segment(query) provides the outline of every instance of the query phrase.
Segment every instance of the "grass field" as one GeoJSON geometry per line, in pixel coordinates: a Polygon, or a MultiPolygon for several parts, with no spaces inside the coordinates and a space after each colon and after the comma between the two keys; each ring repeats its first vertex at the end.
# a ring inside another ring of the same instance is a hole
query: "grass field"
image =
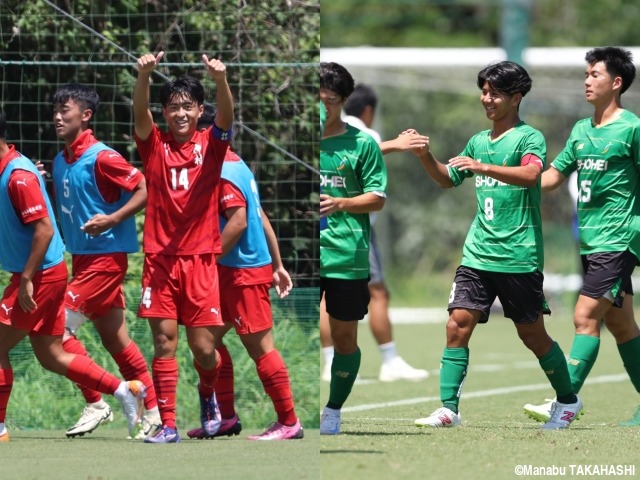
{"type": "MultiPolygon", "coordinates": [[[[421,383],[400,382],[385,384],[376,381],[380,360],[367,325],[361,324],[359,335],[363,356],[361,376],[343,410],[343,434],[335,437],[323,436],[320,441],[322,478],[357,479],[485,479],[544,478],[534,475],[515,475],[516,467],[520,465],[536,467],[565,467],[566,477],[572,477],[571,465],[582,465],[583,471],[574,466],[573,474],[594,472],[593,465],[627,465],[628,478],[640,475],[640,428],[618,427],[617,422],[631,416],[640,401],[625,372],[612,337],[607,331],[603,332],[599,358],[580,394],[585,406],[585,415],[566,431],[542,432],[539,424],[525,416],[522,408],[525,403],[541,403],[553,393],[536,359],[521,343],[510,320],[504,319],[501,314],[493,314],[489,323],[476,329],[470,345],[470,369],[462,392],[461,409],[463,426],[452,429],[421,429],[413,425],[414,419],[426,416],[440,406],[438,367],[445,340],[444,324],[394,325],[394,335],[401,355],[414,366],[430,369],[431,377],[421,383]]],[[[547,329],[568,355],[573,335],[570,313],[555,313],[547,323],[547,329]]],[[[320,404],[325,405],[328,395],[328,383],[322,383],[320,404]]],[[[579,475],[583,478],[608,478],[604,476],[579,475]]],[[[560,473],[545,478],[561,478],[560,473]]]]}
{"type": "Polygon", "coordinates": [[[122,438],[122,429],[103,427],[82,438],[66,439],[63,431],[12,431],[11,442],[0,445],[1,473],[0,478],[8,480],[59,480],[121,480],[130,478],[139,479],[170,480],[207,479],[218,478],[252,480],[319,479],[319,430],[305,430],[305,438],[301,440],[276,442],[261,442],[247,441],[246,437],[259,431],[243,431],[239,436],[219,438],[209,441],[184,439],[181,444],[163,445],[151,445],[122,438]]]}

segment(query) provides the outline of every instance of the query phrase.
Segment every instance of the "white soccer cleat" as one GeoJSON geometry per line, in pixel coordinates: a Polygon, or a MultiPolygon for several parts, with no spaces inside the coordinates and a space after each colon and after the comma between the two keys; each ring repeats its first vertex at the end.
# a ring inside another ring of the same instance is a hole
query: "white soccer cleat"
{"type": "Polygon", "coordinates": [[[143,400],[146,395],[146,390],[144,385],[140,380],[123,381],[114,394],[114,395],[121,403],[128,424],[129,434],[130,438],[136,438],[142,427],[142,412],[144,408],[143,400]]]}
{"type": "Polygon", "coordinates": [[[159,413],[155,413],[147,412],[147,414],[143,416],[141,426],[141,428],[134,438],[135,439],[143,439],[154,436],[156,433],[162,429],[162,421],[159,413]]]}
{"type": "Polygon", "coordinates": [[[451,410],[445,407],[441,407],[435,411],[428,417],[417,419],[413,422],[417,426],[423,427],[448,428],[458,426],[461,424],[461,415],[455,413],[451,410]]]}
{"type": "Polygon", "coordinates": [[[528,404],[524,405],[524,411],[526,415],[535,420],[539,422],[548,422],[551,416],[551,411],[555,398],[553,399],[545,399],[546,403],[539,405],[528,404]]]}
{"type": "Polygon", "coordinates": [[[383,363],[380,370],[379,377],[379,381],[384,382],[394,382],[399,380],[420,381],[427,379],[429,376],[429,371],[422,369],[417,369],[408,364],[405,360],[398,356],[388,363],[383,363]]]}
{"type": "Polygon", "coordinates": [[[583,405],[580,399],[577,396],[577,401],[572,404],[563,404],[556,401],[552,404],[550,419],[541,428],[545,430],[565,429],[582,414],[583,405]]]}
{"type": "Polygon", "coordinates": [[[79,420],[65,432],[68,438],[72,438],[76,436],[82,436],[93,431],[100,425],[113,421],[113,413],[109,405],[101,399],[99,402],[86,404],[79,420]]]}
{"type": "Polygon", "coordinates": [[[320,430],[320,435],[336,435],[340,434],[341,428],[341,415],[340,410],[333,409],[325,407],[321,415],[320,430]]]}

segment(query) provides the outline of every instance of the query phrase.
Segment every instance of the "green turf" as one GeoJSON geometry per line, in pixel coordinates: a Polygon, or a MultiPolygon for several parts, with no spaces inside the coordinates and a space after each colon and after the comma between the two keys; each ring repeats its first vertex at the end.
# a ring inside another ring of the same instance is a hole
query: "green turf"
{"type": "MultiPolygon", "coordinates": [[[[470,345],[471,364],[461,399],[462,426],[454,429],[421,429],[413,425],[414,419],[426,416],[440,406],[438,367],[445,339],[445,323],[428,325],[394,325],[394,333],[400,354],[414,366],[429,369],[432,377],[421,383],[401,382],[385,384],[376,381],[380,360],[367,325],[361,325],[359,334],[363,355],[361,382],[355,385],[343,414],[343,434],[335,437],[323,436],[320,441],[322,478],[357,479],[484,479],[543,478],[535,476],[515,476],[516,465],[531,465],[535,467],[566,467],[566,476],[570,478],[570,465],[627,465],[635,467],[635,476],[640,476],[640,428],[618,427],[617,422],[629,418],[640,402],[638,395],[627,378],[612,337],[605,330],[598,360],[581,392],[586,414],[566,431],[542,432],[539,424],[525,416],[522,408],[525,403],[541,403],[553,393],[534,356],[521,344],[511,323],[500,315],[493,315],[488,325],[477,327],[470,345]],[[522,391],[507,391],[518,386],[522,391]],[[589,383],[598,379],[603,383],[589,383]]],[[[570,314],[557,312],[548,323],[548,330],[568,355],[573,334],[570,314]]],[[[324,382],[321,386],[321,406],[328,397],[328,385],[324,382]]]]}
{"type": "Polygon", "coordinates": [[[118,429],[102,428],[82,438],[66,439],[63,431],[18,431],[11,434],[11,442],[0,444],[1,473],[0,478],[8,480],[28,480],[32,479],[99,480],[150,479],[157,480],[212,479],[274,480],[295,479],[319,479],[319,430],[305,430],[305,439],[299,440],[272,442],[258,442],[245,440],[247,436],[259,431],[244,431],[238,436],[207,441],[185,439],[181,444],[163,445],[151,445],[122,438],[122,431],[118,429]]]}

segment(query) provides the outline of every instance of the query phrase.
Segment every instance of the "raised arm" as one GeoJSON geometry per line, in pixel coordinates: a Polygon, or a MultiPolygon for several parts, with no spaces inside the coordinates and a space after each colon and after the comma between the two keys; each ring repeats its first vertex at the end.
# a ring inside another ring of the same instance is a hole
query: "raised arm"
{"type": "Polygon", "coordinates": [[[134,87],[133,100],[133,104],[134,126],[136,135],[143,141],[147,139],[151,132],[153,127],[153,117],[149,109],[149,94],[150,76],[164,55],[163,50],[156,55],[149,53],[142,56],[137,60],[136,66],[138,73],[134,87]]]}
{"type": "Polygon", "coordinates": [[[207,69],[207,72],[216,84],[216,100],[217,112],[215,120],[216,126],[221,129],[227,131],[231,129],[233,125],[234,108],[233,103],[233,99],[231,91],[227,81],[226,72],[226,66],[219,60],[213,58],[209,59],[206,54],[202,54],[202,60],[207,69]]]}

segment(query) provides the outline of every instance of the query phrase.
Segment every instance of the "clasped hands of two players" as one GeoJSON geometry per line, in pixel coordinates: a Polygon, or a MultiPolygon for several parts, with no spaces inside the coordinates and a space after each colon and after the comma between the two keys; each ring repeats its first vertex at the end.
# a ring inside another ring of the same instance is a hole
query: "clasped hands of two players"
{"type": "MultiPolygon", "coordinates": [[[[418,157],[427,156],[430,152],[429,148],[430,146],[429,137],[420,135],[415,129],[407,129],[398,136],[397,140],[404,140],[405,150],[409,150],[418,157]]],[[[453,167],[461,171],[470,171],[474,173],[482,173],[486,167],[480,162],[470,157],[464,156],[457,156],[452,158],[448,161],[449,166],[453,167]]]]}
{"type": "MultiPolygon", "coordinates": [[[[226,79],[226,67],[223,62],[215,58],[209,59],[207,55],[203,54],[201,57],[203,63],[207,69],[208,73],[215,81],[226,79]]],[[[160,62],[164,55],[164,51],[160,51],[157,55],[150,53],[145,54],[138,58],[136,66],[139,73],[151,73],[160,62]]]]}

